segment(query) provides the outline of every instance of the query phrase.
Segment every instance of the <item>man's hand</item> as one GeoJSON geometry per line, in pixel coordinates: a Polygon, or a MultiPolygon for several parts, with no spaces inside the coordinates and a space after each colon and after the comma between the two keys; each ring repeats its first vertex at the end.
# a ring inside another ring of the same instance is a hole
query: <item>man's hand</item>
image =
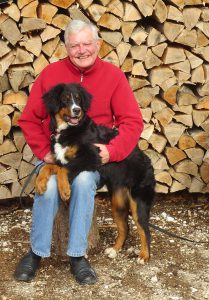
{"type": "Polygon", "coordinates": [[[54,159],[54,158],[51,152],[50,152],[48,153],[47,153],[43,159],[45,163],[52,164],[55,162],[54,159]]]}
{"type": "Polygon", "coordinates": [[[110,158],[109,153],[105,145],[103,144],[95,144],[95,146],[97,146],[100,150],[99,154],[101,158],[102,162],[102,164],[104,164],[108,163],[110,158]]]}

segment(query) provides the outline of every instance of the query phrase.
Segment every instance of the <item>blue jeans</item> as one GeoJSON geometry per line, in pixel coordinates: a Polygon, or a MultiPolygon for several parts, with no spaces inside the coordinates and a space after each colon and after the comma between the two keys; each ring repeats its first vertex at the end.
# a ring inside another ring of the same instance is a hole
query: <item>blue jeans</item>
{"type": "MultiPolygon", "coordinates": [[[[91,224],[94,208],[94,199],[97,187],[100,180],[100,176],[98,172],[91,172],[83,171],[73,181],[71,185],[71,196],[69,204],[69,229],[70,227],[67,251],[67,255],[76,257],[85,255],[87,249],[88,243],[87,239],[91,224]]],[[[32,214],[31,243],[32,252],[42,257],[49,257],[51,248],[52,235],[54,219],[59,208],[59,204],[61,200],[58,193],[56,175],[52,175],[48,181],[47,190],[43,195],[35,194],[32,214]]]]}

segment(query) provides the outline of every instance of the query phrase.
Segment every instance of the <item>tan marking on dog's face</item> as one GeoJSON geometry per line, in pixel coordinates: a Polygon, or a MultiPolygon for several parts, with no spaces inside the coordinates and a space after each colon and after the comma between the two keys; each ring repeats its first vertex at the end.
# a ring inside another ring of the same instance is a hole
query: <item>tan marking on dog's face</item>
{"type": "Polygon", "coordinates": [[[79,146],[76,145],[72,146],[68,147],[68,148],[65,153],[65,158],[68,159],[76,157],[77,151],[78,151],[78,147],[79,146]]]}
{"type": "Polygon", "coordinates": [[[57,128],[61,129],[65,129],[68,125],[75,125],[77,124],[73,123],[73,118],[77,120],[76,121],[78,124],[83,117],[84,115],[84,113],[81,109],[80,115],[79,116],[75,118],[75,117],[72,113],[71,109],[68,107],[64,107],[59,110],[59,111],[55,116],[57,127],[57,128]]]}
{"type": "Polygon", "coordinates": [[[58,128],[62,127],[63,123],[66,123],[63,118],[63,116],[60,112],[60,110],[55,116],[56,123],[57,127],[58,128]]]}

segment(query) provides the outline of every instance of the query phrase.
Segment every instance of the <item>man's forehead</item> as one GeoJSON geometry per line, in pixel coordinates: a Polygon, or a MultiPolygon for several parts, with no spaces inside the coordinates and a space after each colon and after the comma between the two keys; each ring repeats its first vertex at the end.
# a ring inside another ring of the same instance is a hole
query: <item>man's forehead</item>
{"type": "Polygon", "coordinates": [[[75,41],[79,40],[78,41],[82,40],[86,41],[88,39],[92,40],[93,39],[93,35],[92,31],[88,28],[85,28],[79,31],[80,32],[73,33],[69,33],[68,37],[69,39],[69,41],[75,41]]]}

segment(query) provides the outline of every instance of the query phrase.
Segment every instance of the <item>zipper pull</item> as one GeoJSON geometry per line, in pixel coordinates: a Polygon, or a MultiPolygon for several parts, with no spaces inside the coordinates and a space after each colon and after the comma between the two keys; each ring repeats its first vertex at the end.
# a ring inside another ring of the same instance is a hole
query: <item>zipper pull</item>
{"type": "Polygon", "coordinates": [[[83,80],[83,78],[84,76],[82,72],[81,75],[80,81],[82,84],[83,80]]]}

